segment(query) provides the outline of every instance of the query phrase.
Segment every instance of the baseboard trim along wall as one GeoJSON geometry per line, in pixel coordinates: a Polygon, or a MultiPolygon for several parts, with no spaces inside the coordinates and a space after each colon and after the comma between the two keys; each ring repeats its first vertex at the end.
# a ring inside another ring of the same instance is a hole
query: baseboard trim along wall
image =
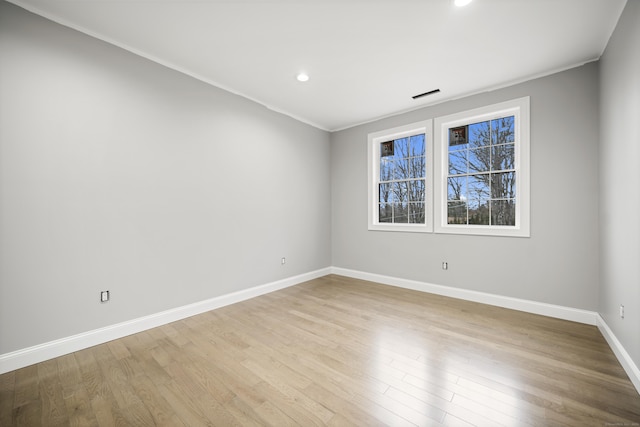
{"type": "Polygon", "coordinates": [[[596,325],[597,313],[590,311],[521,299],[440,285],[417,281],[404,279],[359,271],[341,268],[333,267],[331,272],[335,274],[370,281],[403,288],[431,293],[444,296],[522,311],[591,325],[596,325]]]}
{"type": "Polygon", "coordinates": [[[631,357],[613,333],[599,313],[597,316],[597,326],[600,331],[612,350],[638,392],[640,395],[640,369],[634,362],[631,357]]]}
{"type": "Polygon", "coordinates": [[[272,292],[292,286],[330,274],[331,267],[322,269],[250,288],[180,307],[79,334],[8,353],[0,355],[0,374],[8,372],[37,363],[87,348],[166,324],[272,292]]]}
{"type": "Polygon", "coordinates": [[[4,373],[140,332],[212,310],[292,286],[330,274],[334,274],[414,290],[511,309],[597,326],[609,345],[637,390],[640,394],[640,371],[624,348],[600,315],[595,312],[457,288],[336,267],[329,267],[217,297],[143,317],[8,353],[0,355],[0,374],[4,373]]]}

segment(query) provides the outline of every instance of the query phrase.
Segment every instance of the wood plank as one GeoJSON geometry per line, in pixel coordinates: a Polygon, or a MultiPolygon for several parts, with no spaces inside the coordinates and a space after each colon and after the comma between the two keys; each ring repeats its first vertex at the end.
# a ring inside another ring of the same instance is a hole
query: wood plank
{"type": "Polygon", "coordinates": [[[180,419],[183,424],[194,427],[210,425],[210,420],[207,419],[202,412],[193,401],[178,391],[176,386],[169,382],[169,383],[158,385],[157,388],[158,394],[164,398],[172,412],[180,419]]]}
{"type": "Polygon", "coordinates": [[[63,386],[63,397],[69,420],[69,425],[76,426],[98,426],[98,422],[92,407],[91,401],[84,385],[81,383],[74,386],[67,387],[63,386]]]}
{"type": "Polygon", "coordinates": [[[11,425],[12,421],[12,412],[14,407],[15,391],[15,371],[13,371],[0,376],[0,426],[11,425]]]}
{"type": "Polygon", "coordinates": [[[37,364],[38,372],[38,381],[40,389],[40,401],[42,405],[42,424],[47,424],[52,426],[63,425],[68,425],[69,421],[66,407],[63,396],[63,393],[58,374],[58,366],[56,358],[37,364]]]}
{"type": "Polygon", "coordinates": [[[42,406],[42,402],[34,400],[14,408],[12,412],[12,423],[8,425],[31,427],[31,426],[48,425],[48,419],[45,425],[45,420],[42,416],[43,412],[42,406]]]}
{"type": "Polygon", "coordinates": [[[40,393],[38,371],[38,365],[32,365],[15,371],[15,377],[14,384],[15,388],[14,397],[14,409],[34,401],[40,400],[40,393]]]}
{"type": "Polygon", "coordinates": [[[131,385],[153,419],[154,425],[161,426],[182,426],[184,424],[174,411],[172,410],[170,405],[162,395],[158,393],[156,384],[147,377],[143,375],[139,375],[131,380],[131,385]]]}

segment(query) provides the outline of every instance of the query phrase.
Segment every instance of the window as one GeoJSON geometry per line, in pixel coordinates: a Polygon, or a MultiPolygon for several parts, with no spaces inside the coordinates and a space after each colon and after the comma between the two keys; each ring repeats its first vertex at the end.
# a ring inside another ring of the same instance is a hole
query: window
{"type": "Polygon", "coordinates": [[[447,233],[476,234],[529,237],[529,97],[490,106],[435,119],[435,158],[439,160],[434,166],[435,232],[447,233]]]}
{"type": "Polygon", "coordinates": [[[428,120],[410,125],[370,134],[368,142],[369,164],[369,230],[416,231],[432,231],[432,221],[431,193],[432,185],[431,155],[432,143],[432,121],[428,120]]]}
{"type": "Polygon", "coordinates": [[[369,195],[368,204],[369,230],[427,232],[525,237],[530,236],[529,167],[529,97],[518,99],[413,124],[370,134],[368,138],[369,172],[369,195]]]}

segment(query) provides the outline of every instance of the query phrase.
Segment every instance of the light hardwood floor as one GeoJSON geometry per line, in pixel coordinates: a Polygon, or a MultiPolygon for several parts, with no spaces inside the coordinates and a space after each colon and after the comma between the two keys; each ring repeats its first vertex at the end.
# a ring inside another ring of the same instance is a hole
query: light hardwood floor
{"type": "Polygon", "coordinates": [[[391,425],[514,426],[640,426],[640,397],[596,327],[336,276],[327,276],[309,282],[28,367],[0,376],[0,426],[75,425],[81,426],[142,425],[193,426],[312,425],[359,426],[391,425]]]}

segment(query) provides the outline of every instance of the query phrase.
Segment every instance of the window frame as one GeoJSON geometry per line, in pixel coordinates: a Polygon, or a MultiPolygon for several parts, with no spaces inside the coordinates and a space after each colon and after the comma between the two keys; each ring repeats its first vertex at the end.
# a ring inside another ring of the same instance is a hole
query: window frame
{"type": "Polygon", "coordinates": [[[429,119],[407,125],[368,134],[368,172],[369,176],[368,183],[368,230],[382,231],[417,232],[433,232],[433,226],[433,127],[433,120],[429,119]],[[388,223],[379,221],[379,195],[380,173],[380,143],[416,135],[424,133],[425,137],[425,217],[425,224],[407,223],[388,223]]]}
{"type": "Polygon", "coordinates": [[[524,97],[516,99],[440,117],[434,119],[434,162],[433,166],[434,180],[433,194],[434,220],[434,229],[435,233],[523,237],[530,237],[530,97],[524,97]],[[447,223],[447,211],[449,156],[449,129],[504,117],[514,115],[514,134],[515,143],[514,168],[516,175],[516,199],[515,226],[452,224],[447,223]]]}

